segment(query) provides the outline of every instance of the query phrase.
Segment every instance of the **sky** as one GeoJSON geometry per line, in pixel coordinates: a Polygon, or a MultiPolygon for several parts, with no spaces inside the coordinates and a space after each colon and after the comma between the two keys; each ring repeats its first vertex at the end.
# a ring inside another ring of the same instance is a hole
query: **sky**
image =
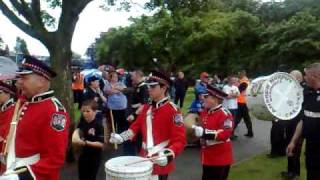
{"type": "MultiPolygon", "coordinates": [[[[127,26],[131,23],[127,20],[130,16],[137,17],[146,12],[138,6],[133,7],[130,12],[120,11],[106,11],[100,8],[101,2],[95,0],[88,5],[81,14],[74,33],[72,45],[72,50],[80,55],[84,55],[88,46],[95,41],[95,38],[99,37],[100,33],[107,31],[111,27],[127,26]]],[[[47,49],[37,40],[33,38],[26,34],[14,25],[0,12],[0,36],[7,45],[8,43],[10,51],[13,51],[15,44],[17,35],[22,38],[27,42],[29,52],[33,55],[49,55],[47,49]]],[[[145,0],[135,0],[135,1],[142,5],[145,0]]]]}

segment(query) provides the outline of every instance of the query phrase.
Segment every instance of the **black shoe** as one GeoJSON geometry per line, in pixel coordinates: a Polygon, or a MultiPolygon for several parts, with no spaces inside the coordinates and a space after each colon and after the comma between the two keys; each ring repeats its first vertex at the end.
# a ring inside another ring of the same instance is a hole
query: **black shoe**
{"type": "Polygon", "coordinates": [[[230,139],[232,140],[236,140],[238,137],[239,136],[232,134],[234,135],[231,135],[230,139]]]}
{"type": "Polygon", "coordinates": [[[282,171],[284,172],[281,172],[281,176],[289,180],[292,180],[296,178],[297,176],[297,174],[293,172],[282,171]]]}
{"type": "Polygon", "coordinates": [[[248,133],[244,135],[244,136],[252,138],[254,136],[253,133],[248,133]]]}

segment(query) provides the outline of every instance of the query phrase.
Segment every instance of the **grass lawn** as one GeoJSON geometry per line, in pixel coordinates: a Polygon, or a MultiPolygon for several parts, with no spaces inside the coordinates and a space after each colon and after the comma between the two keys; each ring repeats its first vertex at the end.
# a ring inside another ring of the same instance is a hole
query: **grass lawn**
{"type": "MultiPolygon", "coordinates": [[[[272,158],[274,159],[267,158],[266,153],[260,155],[258,155],[247,160],[239,163],[233,166],[230,171],[229,178],[227,179],[234,180],[281,180],[283,179],[280,174],[280,172],[286,170],[287,166],[287,160],[285,157],[277,158],[272,158]]],[[[299,178],[295,178],[298,180],[304,180],[306,176],[304,160],[304,156],[302,154],[301,156],[301,174],[299,178]]]]}
{"type": "Polygon", "coordinates": [[[182,109],[183,114],[186,114],[188,111],[188,109],[191,104],[191,103],[194,99],[195,98],[194,93],[194,88],[192,87],[193,88],[189,88],[186,94],[184,102],[184,107],[182,109]]]}

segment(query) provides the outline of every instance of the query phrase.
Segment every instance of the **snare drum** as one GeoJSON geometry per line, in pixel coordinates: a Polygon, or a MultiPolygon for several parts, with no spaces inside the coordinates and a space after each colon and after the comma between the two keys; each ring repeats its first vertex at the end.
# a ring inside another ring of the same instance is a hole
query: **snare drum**
{"type": "Polygon", "coordinates": [[[148,161],[142,161],[146,159],[141,157],[135,156],[121,156],[119,157],[113,158],[109,160],[105,163],[106,179],[107,180],[150,180],[152,176],[153,165],[152,162],[148,161]],[[137,162],[139,163],[134,163],[137,162]]]}

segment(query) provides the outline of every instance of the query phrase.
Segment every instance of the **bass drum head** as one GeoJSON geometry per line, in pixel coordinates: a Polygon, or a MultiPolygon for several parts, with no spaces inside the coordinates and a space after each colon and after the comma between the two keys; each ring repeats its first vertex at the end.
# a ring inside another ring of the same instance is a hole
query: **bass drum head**
{"type": "Polygon", "coordinates": [[[266,79],[268,79],[269,76],[263,76],[255,79],[250,83],[246,91],[246,94],[247,104],[250,114],[254,116],[256,118],[260,120],[270,120],[274,119],[274,117],[269,111],[266,107],[263,98],[263,84],[266,79]]]}
{"type": "Polygon", "coordinates": [[[296,81],[291,75],[282,72],[278,72],[273,74],[263,82],[263,97],[265,105],[271,114],[277,118],[281,120],[288,120],[292,119],[299,114],[302,107],[303,97],[303,90],[298,81],[296,81]]]}

